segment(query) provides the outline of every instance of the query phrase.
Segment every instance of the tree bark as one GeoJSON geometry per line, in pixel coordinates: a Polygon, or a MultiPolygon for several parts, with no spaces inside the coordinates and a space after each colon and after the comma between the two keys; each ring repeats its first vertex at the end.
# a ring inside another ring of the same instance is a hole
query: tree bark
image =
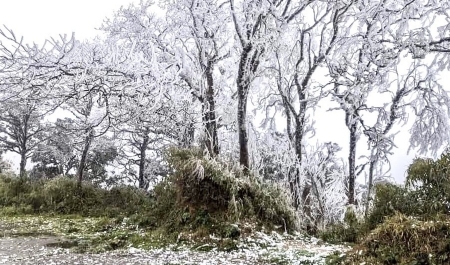
{"type": "Polygon", "coordinates": [[[369,211],[369,203],[371,195],[371,192],[373,188],[373,177],[374,173],[375,165],[377,161],[372,158],[371,159],[369,167],[369,171],[368,188],[366,200],[365,211],[365,216],[367,216],[369,211]]]}
{"type": "Polygon", "coordinates": [[[138,185],[140,189],[147,189],[147,184],[145,180],[145,175],[146,155],[146,151],[148,147],[149,141],[149,137],[147,133],[146,133],[143,138],[143,141],[141,145],[140,146],[139,166],[138,181],[138,185]]]}
{"type": "Polygon", "coordinates": [[[251,81],[259,66],[260,62],[260,56],[264,53],[264,49],[254,49],[252,43],[248,42],[243,48],[240,59],[238,72],[237,83],[238,107],[237,115],[238,119],[238,131],[240,151],[240,164],[243,168],[244,174],[248,174],[250,169],[247,123],[247,102],[251,81]]]}
{"type": "MultiPolygon", "coordinates": [[[[187,124],[180,138],[180,144],[182,148],[191,148],[195,138],[195,121],[192,120],[189,116],[189,114],[185,113],[184,118],[187,124]]],[[[194,96],[192,100],[193,103],[196,99],[194,96]]]]}
{"type": "Polygon", "coordinates": [[[349,125],[350,136],[349,139],[349,155],[348,160],[349,166],[348,189],[348,204],[355,204],[355,191],[356,169],[356,154],[357,132],[357,124],[355,120],[356,117],[353,117],[353,119],[349,125]]]}
{"type": "Polygon", "coordinates": [[[22,150],[21,149],[20,159],[19,176],[22,179],[26,177],[26,165],[27,161],[26,152],[26,148],[22,150]]]}
{"type": "Polygon", "coordinates": [[[243,168],[244,174],[248,174],[250,166],[249,159],[248,139],[247,124],[247,99],[250,86],[249,68],[249,59],[252,48],[251,43],[248,43],[243,49],[240,60],[237,81],[238,108],[237,112],[238,130],[239,143],[240,159],[240,164],[243,168]]]}
{"type": "Polygon", "coordinates": [[[84,146],[81,157],[79,165],[77,171],[77,183],[79,187],[81,187],[83,179],[85,169],[86,165],[87,156],[89,151],[93,136],[93,130],[94,129],[90,128],[86,131],[87,134],[84,142],[84,146]]]}
{"type": "Polygon", "coordinates": [[[217,128],[216,112],[215,108],[214,89],[214,82],[212,73],[213,71],[213,66],[211,61],[208,61],[208,64],[205,72],[206,72],[207,87],[205,95],[205,101],[204,112],[203,117],[204,115],[205,129],[206,136],[205,143],[209,153],[213,158],[219,154],[219,146],[217,128]]]}
{"type": "Polygon", "coordinates": [[[242,94],[242,92],[238,92],[239,96],[238,101],[238,134],[239,138],[240,164],[243,168],[245,174],[248,174],[250,166],[249,161],[248,137],[247,126],[247,119],[246,115],[247,111],[247,97],[242,94]]]}
{"type": "Polygon", "coordinates": [[[20,131],[21,131],[19,136],[18,139],[20,146],[20,158],[21,156],[19,171],[19,177],[23,179],[26,177],[26,173],[27,155],[28,152],[27,143],[29,139],[28,130],[29,132],[29,121],[30,117],[29,113],[27,113],[22,116],[23,120],[22,121],[22,125],[20,131]]]}

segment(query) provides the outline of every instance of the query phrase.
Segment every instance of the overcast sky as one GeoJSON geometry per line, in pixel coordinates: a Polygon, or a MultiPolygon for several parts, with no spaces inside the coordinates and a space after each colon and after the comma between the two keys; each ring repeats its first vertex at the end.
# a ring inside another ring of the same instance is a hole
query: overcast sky
{"type": "Polygon", "coordinates": [[[100,33],[95,29],[101,25],[105,17],[111,17],[114,11],[119,9],[122,5],[127,6],[131,3],[138,3],[140,0],[40,0],[2,0],[0,3],[0,25],[4,25],[13,30],[19,36],[24,36],[26,42],[36,42],[40,43],[50,36],[56,37],[60,34],[72,34],[74,31],[77,39],[93,38],[100,33]]]}
{"type": "MultiPolygon", "coordinates": [[[[34,42],[41,43],[47,38],[52,36],[57,38],[59,34],[66,34],[71,35],[74,31],[76,39],[90,39],[101,33],[95,29],[98,28],[106,17],[111,17],[114,11],[119,9],[122,5],[127,6],[131,3],[138,3],[140,0],[21,0],[4,0],[0,2],[0,26],[4,25],[13,30],[17,36],[23,36],[26,42],[30,43],[34,42]]],[[[343,113],[337,112],[327,112],[323,110],[317,116],[317,131],[320,141],[332,141],[340,143],[344,148],[341,153],[342,157],[346,159],[348,150],[347,145],[348,134],[343,121],[344,119],[343,113]]],[[[414,155],[407,155],[408,141],[408,135],[404,133],[397,138],[397,148],[395,154],[391,157],[392,167],[392,174],[397,182],[403,182],[406,169],[414,155]]],[[[362,140],[359,145],[361,150],[366,149],[367,145],[362,140]]],[[[402,131],[406,131],[410,128],[406,128],[402,131]]],[[[402,129],[397,127],[398,130],[402,129]]]]}

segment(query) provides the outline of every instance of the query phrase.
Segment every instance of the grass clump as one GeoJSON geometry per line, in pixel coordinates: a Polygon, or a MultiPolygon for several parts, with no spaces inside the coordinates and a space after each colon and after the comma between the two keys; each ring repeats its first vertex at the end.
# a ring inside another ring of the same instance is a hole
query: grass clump
{"type": "Polygon", "coordinates": [[[270,227],[291,230],[296,229],[296,220],[294,212],[282,189],[263,182],[252,176],[245,176],[238,170],[231,170],[216,160],[204,157],[200,150],[182,149],[173,149],[169,151],[168,159],[173,168],[175,173],[169,178],[155,187],[154,194],[156,200],[153,211],[158,220],[156,226],[164,226],[169,233],[189,231],[193,237],[203,237],[213,234],[217,236],[228,238],[238,238],[241,234],[241,229],[238,224],[245,221],[254,222],[270,227]]]}
{"type": "Polygon", "coordinates": [[[344,219],[343,223],[334,224],[330,226],[325,230],[319,233],[320,238],[325,241],[329,243],[337,244],[344,243],[356,243],[361,235],[365,234],[366,228],[364,223],[359,221],[353,208],[352,207],[348,207],[345,213],[344,219]]]}
{"type": "Polygon", "coordinates": [[[433,220],[424,221],[398,213],[397,212],[394,216],[390,217],[375,229],[357,246],[353,252],[346,257],[344,264],[358,264],[364,262],[367,264],[450,264],[450,219],[447,217],[437,217],[433,220]]]}

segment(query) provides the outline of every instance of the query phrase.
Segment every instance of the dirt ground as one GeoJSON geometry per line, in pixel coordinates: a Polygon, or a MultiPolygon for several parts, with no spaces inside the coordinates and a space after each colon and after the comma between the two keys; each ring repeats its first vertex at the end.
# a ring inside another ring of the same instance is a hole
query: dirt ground
{"type": "Polygon", "coordinates": [[[162,250],[144,251],[137,249],[131,249],[119,251],[107,252],[99,254],[84,254],[74,253],[66,249],[45,246],[50,243],[57,243],[59,239],[52,237],[4,237],[0,239],[0,264],[16,265],[43,264],[41,265],[72,264],[76,265],[85,264],[112,264],[127,265],[150,264],[160,265],[165,264],[206,264],[210,265],[215,264],[261,264],[256,259],[251,256],[241,255],[240,257],[232,254],[226,255],[216,255],[213,253],[185,251],[172,251],[162,250]]]}

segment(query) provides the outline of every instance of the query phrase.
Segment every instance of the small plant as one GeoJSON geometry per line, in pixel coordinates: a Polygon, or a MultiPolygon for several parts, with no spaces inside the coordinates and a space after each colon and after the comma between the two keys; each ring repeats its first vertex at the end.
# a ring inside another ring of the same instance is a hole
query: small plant
{"type": "Polygon", "coordinates": [[[344,217],[344,221],[343,223],[331,225],[327,230],[323,231],[319,234],[321,239],[327,242],[332,243],[356,243],[360,235],[364,233],[363,225],[358,220],[355,212],[352,207],[348,207],[345,213],[344,217]]]}

